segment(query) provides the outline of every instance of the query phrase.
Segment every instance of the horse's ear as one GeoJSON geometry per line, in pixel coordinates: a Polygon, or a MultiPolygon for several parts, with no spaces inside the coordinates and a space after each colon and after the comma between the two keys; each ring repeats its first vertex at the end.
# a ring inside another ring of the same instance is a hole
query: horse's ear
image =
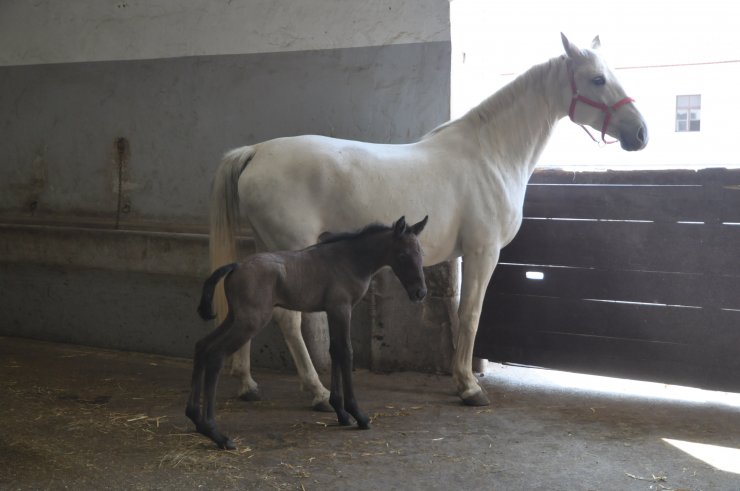
{"type": "Polygon", "coordinates": [[[428,215],[424,217],[424,219],[417,223],[411,226],[410,225],[410,230],[413,234],[418,236],[421,233],[425,227],[427,223],[428,219],[428,215]]]}
{"type": "Polygon", "coordinates": [[[598,49],[601,47],[601,43],[600,38],[597,34],[592,41],[592,49],[598,49]]]}
{"type": "Polygon", "coordinates": [[[569,41],[567,37],[561,32],[561,39],[566,53],[569,58],[573,59],[578,58],[583,56],[583,53],[581,49],[573,43],[569,41]]]}
{"type": "Polygon", "coordinates": [[[394,235],[398,237],[402,235],[406,230],[407,226],[405,220],[405,216],[401,216],[394,224],[393,227],[394,235]]]}

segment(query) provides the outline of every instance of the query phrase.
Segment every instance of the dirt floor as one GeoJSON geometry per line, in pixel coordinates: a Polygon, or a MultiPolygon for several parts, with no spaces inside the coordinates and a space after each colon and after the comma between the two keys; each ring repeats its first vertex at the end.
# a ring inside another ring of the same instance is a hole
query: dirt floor
{"type": "Polygon", "coordinates": [[[356,371],[356,388],[361,406],[374,417],[370,431],[338,426],[332,414],[311,412],[309,395],[299,392],[295,375],[263,371],[255,373],[266,400],[250,404],[234,398],[236,382],[225,376],[220,383],[218,418],[221,429],[237,441],[237,451],[221,451],[194,430],[184,415],[191,364],[186,360],[0,337],[0,489],[150,489],[435,490],[740,490],[740,474],[721,471],[665,442],[664,438],[734,448],[740,447],[740,407],[710,402],[680,403],[662,399],[607,395],[583,390],[565,390],[538,381],[534,374],[528,384],[513,380],[505,367],[481,378],[494,403],[486,408],[462,407],[454,394],[450,377],[412,373],[380,374],[356,371]]]}

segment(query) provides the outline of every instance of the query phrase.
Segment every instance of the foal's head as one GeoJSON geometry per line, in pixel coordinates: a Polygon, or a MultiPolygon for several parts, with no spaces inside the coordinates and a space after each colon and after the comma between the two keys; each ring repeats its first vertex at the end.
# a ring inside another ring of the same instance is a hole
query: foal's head
{"type": "Polygon", "coordinates": [[[424,228],[428,220],[428,216],[419,222],[408,227],[404,216],[393,224],[392,243],[389,252],[388,263],[405,288],[410,299],[415,302],[420,302],[426,296],[427,292],[424,275],[422,267],[423,255],[418,236],[424,228]]]}

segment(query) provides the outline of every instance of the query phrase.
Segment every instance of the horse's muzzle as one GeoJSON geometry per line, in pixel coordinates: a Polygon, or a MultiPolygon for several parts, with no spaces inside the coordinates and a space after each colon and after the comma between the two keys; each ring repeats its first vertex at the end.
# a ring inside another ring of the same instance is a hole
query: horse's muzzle
{"type": "Polygon", "coordinates": [[[646,147],[649,140],[647,126],[642,123],[635,132],[626,131],[622,131],[619,138],[622,149],[629,151],[639,151],[646,147]]]}

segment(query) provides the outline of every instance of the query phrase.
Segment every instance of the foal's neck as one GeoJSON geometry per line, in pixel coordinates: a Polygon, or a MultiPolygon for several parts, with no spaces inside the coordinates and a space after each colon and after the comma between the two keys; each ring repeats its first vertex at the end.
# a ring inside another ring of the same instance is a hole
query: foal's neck
{"type": "Polygon", "coordinates": [[[393,232],[380,232],[370,234],[366,236],[348,240],[341,245],[347,248],[347,258],[353,269],[358,276],[369,277],[388,264],[388,260],[387,233],[393,232]]]}

